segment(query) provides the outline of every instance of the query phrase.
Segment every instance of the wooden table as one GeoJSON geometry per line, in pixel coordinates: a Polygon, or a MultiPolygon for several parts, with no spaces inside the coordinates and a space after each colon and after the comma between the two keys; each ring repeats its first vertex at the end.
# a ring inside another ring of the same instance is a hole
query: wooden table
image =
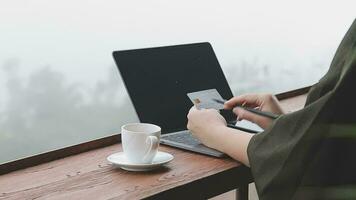
{"type": "MultiPolygon", "coordinates": [[[[160,146],[160,150],[168,152],[174,155],[174,160],[161,169],[151,172],[130,172],[115,168],[106,161],[106,157],[115,152],[121,151],[121,144],[116,144],[109,146],[97,149],[45,163],[24,169],[19,170],[0,176],[0,199],[140,199],[144,198],[151,199],[206,199],[240,187],[240,199],[247,199],[248,184],[253,181],[250,172],[248,168],[229,158],[220,159],[194,153],[164,146],[160,146]]],[[[296,110],[302,107],[305,101],[305,95],[300,95],[282,101],[283,107],[290,111],[296,110]]]]}

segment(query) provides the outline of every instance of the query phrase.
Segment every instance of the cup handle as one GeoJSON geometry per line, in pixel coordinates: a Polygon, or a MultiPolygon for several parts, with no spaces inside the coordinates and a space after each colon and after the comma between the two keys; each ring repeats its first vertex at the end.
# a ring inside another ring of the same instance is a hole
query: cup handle
{"type": "Polygon", "coordinates": [[[150,145],[147,151],[146,152],[145,157],[144,155],[145,160],[151,156],[153,151],[158,149],[159,143],[158,137],[154,136],[148,136],[146,142],[149,142],[150,144],[150,145]]]}

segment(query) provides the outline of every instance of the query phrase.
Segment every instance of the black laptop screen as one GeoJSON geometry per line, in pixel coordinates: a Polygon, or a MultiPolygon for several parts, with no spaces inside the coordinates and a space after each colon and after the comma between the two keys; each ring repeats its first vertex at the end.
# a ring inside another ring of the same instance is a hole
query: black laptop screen
{"type": "Polygon", "coordinates": [[[115,51],[113,55],[136,111],[141,122],[151,123],[159,125],[162,129],[162,133],[168,133],[186,129],[187,119],[187,114],[192,105],[186,94],[192,92],[208,89],[216,88],[223,98],[228,99],[233,96],[213,50],[209,43],[198,43],[193,44],[163,47],[122,51],[115,51]]]}

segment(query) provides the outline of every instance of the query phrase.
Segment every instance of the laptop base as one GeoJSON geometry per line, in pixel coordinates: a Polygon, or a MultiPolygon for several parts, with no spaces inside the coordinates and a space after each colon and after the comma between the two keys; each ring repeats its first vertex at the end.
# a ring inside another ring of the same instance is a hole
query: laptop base
{"type": "Polygon", "coordinates": [[[208,147],[204,145],[198,140],[192,136],[192,134],[187,130],[183,130],[185,131],[173,132],[175,133],[164,134],[161,136],[160,143],[164,145],[171,146],[182,149],[202,154],[217,157],[226,157],[226,154],[223,153],[214,149],[208,147]]]}

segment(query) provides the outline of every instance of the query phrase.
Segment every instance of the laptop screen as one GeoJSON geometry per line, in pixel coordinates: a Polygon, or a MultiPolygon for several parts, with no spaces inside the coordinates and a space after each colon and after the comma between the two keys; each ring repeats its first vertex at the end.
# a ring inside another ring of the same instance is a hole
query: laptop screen
{"type": "Polygon", "coordinates": [[[162,134],[174,132],[186,129],[188,111],[193,106],[186,94],[192,92],[216,88],[223,98],[228,99],[232,97],[232,93],[212,48],[209,43],[198,43],[192,44],[152,48],[121,51],[115,51],[113,55],[129,95],[132,101],[138,116],[141,122],[157,124],[162,128],[162,134]]]}

